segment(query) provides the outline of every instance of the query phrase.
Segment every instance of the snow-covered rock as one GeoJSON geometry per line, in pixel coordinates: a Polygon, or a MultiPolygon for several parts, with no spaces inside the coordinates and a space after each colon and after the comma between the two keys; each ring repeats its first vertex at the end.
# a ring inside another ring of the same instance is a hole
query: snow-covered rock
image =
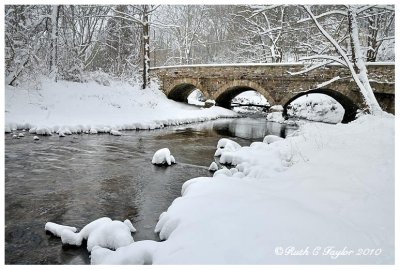
{"type": "Polygon", "coordinates": [[[223,138],[219,140],[217,145],[217,149],[214,155],[215,156],[221,156],[222,154],[223,153],[228,152],[232,152],[236,151],[242,147],[237,143],[236,142],[226,138],[223,138]]]}
{"type": "Polygon", "coordinates": [[[59,137],[65,137],[66,135],[62,132],[60,132],[58,133],[59,137]]]}
{"type": "Polygon", "coordinates": [[[111,249],[116,249],[120,247],[126,246],[134,242],[133,238],[131,235],[131,228],[127,226],[124,222],[114,220],[114,221],[104,223],[100,225],[89,234],[87,241],[87,250],[90,252],[93,248],[95,246],[105,247],[111,249]]]}
{"type": "Polygon", "coordinates": [[[224,168],[217,170],[213,175],[213,177],[215,177],[219,175],[223,175],[230,176],[234,175],[232,174],[232,170],[231,172],[230,170],[226,168],[224,168]]]}
{"type": "Polygon", "coordinates": [[[24,137],[24,133],[20,133],[19,132],[18,137],[24,137]]]}
{"type": "Polygon", "coordinates": [[[39,137],[38,136],[34,136],[33,139],[34,140],[39,140],[39,137]]]}
{"type": "Polygon", "coordinates": [[[269,144],[274,143],[274,142],[283,140],[284,139],[280,137],[275,135],[266,135],[263,140],[263,143],[269,144]]]}
{"type": "Polygon", "coordinates": [[[17,134],[13,134],[12,137],[14,139],[18,139],[19,138],[17,134]]]}
{"type": "Polygon", "coordinates": [[[218,166],[216,162],[212,162],[209,167],[208,170],[211,171],[217,171],[218,170],[218,166]]]}
{"type": "Polygon", "coordinates": [[[90,134],[98,134],[98,132],[95,128],[91,128],[89,131],[90,134]]]}
{"type": "Polygon", "coordinates": [[[159,245],[159,242],[147,240],[136,242],[127,246],[121,247],[114,251],[106,248],[102,248],[97,246],[92,249],[91,256],[91,264],[94,265],[102,264],[107,265],[145,265],[149,265],[153,263],[153,255],[156,249],[159,245]]]}
{"type": "Polygon", "coordinates": [[[122,134],[120,131],[116,130],[112,130],[111,129],[110,134],[116,136],[121,136],[122,134]]]}
{"type": "Polygon", "coordinates": [[[47,127],[39,127],[37,128],[36,129],[36,134],[39,135],[52,135],[52,133],[53,133],[51,129],[47,127]]]}
{"type": "Polygon", "coordinates": [[[99,246],[105,248],[116,249],[120,247],[130,245],[134,240],[130,233],[136,231],[131,222],[128,219],[123,222],[115,220],[113,221],[107,217],[102,217],[84,226],[80,232],[76,233],[76,228],[57,224],[50,222],[46,223],[46,230],[61,238],[63,244],[80,246],[83,240],[87,239],[87,248],[89,252],[96,246],[99,246]]]}
{"type": "Polygon", "coordinates": [[[62,232],[65,230],[75,233],[78,230],[76,229],[78,228],[69,226],[61,225],[51,222],[47,222],[45,225],[45,230],[49,232],[58,237],[61,237],[62,232]]]}
{"type": "Polygon", "coordinates": [[[152,164],[165,165],[171,165],[172,163],[176,163],[175,160],[175,158],[171,154],[169,149],[167,148],[162,148],[155,152],[152,159],[152,164]]]}

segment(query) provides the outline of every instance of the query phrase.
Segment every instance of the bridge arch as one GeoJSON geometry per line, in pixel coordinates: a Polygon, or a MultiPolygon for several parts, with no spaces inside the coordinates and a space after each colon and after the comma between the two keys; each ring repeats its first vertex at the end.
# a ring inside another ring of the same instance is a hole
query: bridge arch
{"type": "Polygon", "coordinates": [[[207,95],[202,90],[202,86],[199,84],[197,80],[189,79],[183,79],[179,80],[175,80],[173,85],[172,85],[170,89],[167,90],[167,97],[170,99],[180,102],[187,102],[187,97],[196,89],[200,89],[198,90],[202,91],[203,95],[207,95]]]}
{"type": "Polygon", "coordinates": [[[215,101],[216,101],[216,105],[226,108],[230,108],[231,100],[238,95],[246,91],[253,90],[258,92],[263,95],[271,106],[276,104],[274,99],[268,91],[260,85],[254,82],[247,80],[234,80],[220,87],[213,96],[215,101]]]}
{"type": "Polygon", "coordinates": [[[344,108],[345,112],[341,123],[347,123],[355,120],[359,106],[352,99],[345,95],[337,91],[330,89],[315,89],[304,92],[299,93],[293,96],[288,98],[282,102],[284,110],[283,111],[283,116],[286,117],[287,113],[288,105],[295,100],[302,96],[315,93],[324,94],[333,98],[344,108]]]}

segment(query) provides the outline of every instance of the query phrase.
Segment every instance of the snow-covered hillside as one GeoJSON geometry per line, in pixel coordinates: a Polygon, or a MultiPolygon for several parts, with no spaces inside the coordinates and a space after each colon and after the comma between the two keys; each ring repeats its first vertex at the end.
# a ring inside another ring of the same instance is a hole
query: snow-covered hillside
{"type": "Polygon", "coordinates": [[[41,130],[46,129],[55,132],[60,129],[64,131],[85,131],[94,133],[115,130],[140,129],[151,129],[158,128],[168,125],[173,125],[213,119],[220,117],[235,117],[237,113],[220,107],[204,108],[198,108],[169,100],[162,92],[158,90],[157,85],[152,88],[143,90],[138,87],[133,87],[127,83],[111,82],[109,86],[104,86],[95,82],[79,83],[60,81],[56,83],[43,80],[41,89],[37,90],[6,86],[5,93],[5,130],[9,132],[13,129],[24,129],[37,128],[41,130]]]}

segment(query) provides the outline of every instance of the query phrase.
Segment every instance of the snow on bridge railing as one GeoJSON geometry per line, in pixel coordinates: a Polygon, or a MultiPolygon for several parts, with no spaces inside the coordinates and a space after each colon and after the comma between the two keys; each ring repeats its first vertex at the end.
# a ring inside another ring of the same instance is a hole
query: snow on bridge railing
{"type": "MultiPolygon", "coordinates": [[[[240,63],[218,64],[201,64],[185,65],[165,66],[151,67],[150,70],[161,69],[182,68],[207,67],[237,67],[244,66],[242,67],[251,66],[261,66],[259,67],[266,66],[304,66],[304,63],[300,62],[286,62],[284,63],[240,63]]],[[[395,65],[395,62],[366,62],[365,64],[368,66],[380,66],[384,65],[389,66],[395,65]]],[[[340,66],[340,64],[334,63],[330,63],[332,64],[327,64],[327,66],[340,66]]]]}
{"type": "Polygon", "coordinates": [[[246,66],[302,66],[305,64],[298,62],[293,62],[291,63],[240,63],[220,64],[201,64],[185,65],[165,66],[152,67],[149,69],[160,69],[177,68],[181,68],[202,67],[225,67],[246,66]]]}

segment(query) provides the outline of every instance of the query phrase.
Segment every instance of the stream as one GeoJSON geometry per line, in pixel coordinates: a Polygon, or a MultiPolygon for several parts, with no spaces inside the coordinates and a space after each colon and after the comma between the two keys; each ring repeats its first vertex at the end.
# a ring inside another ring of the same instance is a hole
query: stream
{"type": "Polygon", "coordinates": [[[293,132],[296,128],[260,119],[240,118],[238,119],[223,119],[207,122],[147,131],[125,131],[122,136],[112,136],[108,134],[91,135],[83,134],[64,137],[52,136],[40,136],[40,141],[33,141],[33,135],[25,131],[25,137],[13,140],[11,134],[5,134],[5,264],[90,264],[90,258],[85,246],[79,247],[67,247],[62,245],[61,239],[45,233],[44,224],[49,221],[76,227],[80,229],[91,221],[105,216],[119,220],[130,219],[137,230],[134,236],[135,241],[146,240],[159,240],[157,235],[153,232],[160,214],[165,211],[175,198],[181,196],[181,185],[189,179],[201,176],[213,176],[208,167],[213,160],[217,143],[220,138],[229,138],[246,147],[255,141],[262,141],[265,135],[272,134],[284,137],[293,132]],[[169,167],[161,167],[150,164],[153,155],[158,149],[168,147],[178,163],[169,167]]]}

